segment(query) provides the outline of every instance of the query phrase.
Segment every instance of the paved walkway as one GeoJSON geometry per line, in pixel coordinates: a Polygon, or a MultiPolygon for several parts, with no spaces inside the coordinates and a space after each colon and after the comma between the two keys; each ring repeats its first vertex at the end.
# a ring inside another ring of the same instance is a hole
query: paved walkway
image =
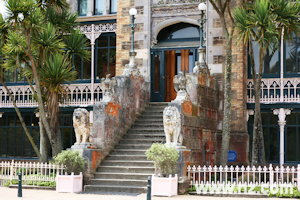
{"type": "MultiPolygon", "coordinates": [[[[22,199],[33,200],[101,200],[146,200],[146,194],[142,194],[137,196],[127,196],[107,195],[84,194],[59,193],[55,192],[57,191],[41,190],[23,189],[23,197],[18,199],[17,194],[17,189],[13,189],[5,187],[0,187],[0,200],[18,200],[22,199]]],[[[175,200],[220,200],[218,199],[227,200],[255,200],[252,198],[243,198],[211,197],[201,196],[186,195],[176,196],[169,198],[175,200]]],[[[152,197],[152,200],[165,200],[169,199],[168,197],[152,197]]],[[[281,198],[263,198],[261,199],[276,200],[284,200],[281,198]]]]}

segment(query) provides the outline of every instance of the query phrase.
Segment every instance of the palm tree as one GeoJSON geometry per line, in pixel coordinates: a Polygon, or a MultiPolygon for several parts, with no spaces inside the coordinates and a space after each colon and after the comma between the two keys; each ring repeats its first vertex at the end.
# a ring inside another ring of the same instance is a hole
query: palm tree
{"type": "MultiPolygon", "coordinates": [[[[43,125],[52,146],[52,155],[55,156],[61,151],[62,147],[61,141],[56,143],[58,131],[54,130],[59,129],[56,124],[50,126],[49,121],[46,117],[41,82],[41,73],[44,72],[42,68],[48,69],[51,64],[51,60],[54,64],[58,64],[53,61],[53,56],[58,57],[56,54],[64,55],[65,49],[70,50],[69,45],[66,49],[66,45],[64,42],[64,38],[71,38],[70,41],[74,41],[73,34],[75,32],[75,37],[83,39],[83,35],[78,32],[74,31],[72,26],[76,25],[77,14],[70,14],[66,9],[62,3],[67,2],[64,0],[46,1],[24,0],[7,0],[7,8],[9,16],[7,24],[12,24],[12,30],[8,33],[12,36],[6,40],[4,46],[7,49],[12,49],[14,48],[21,49],[23,54],[27,56],[26,61],[28,64],[28,68],[35,84],[36,97],[37,97],[40,116],[43,125]]],[[[56,99],[47,104],[47,110],[54,113],[57,113],[56,103],[53,102],[60,100],[53,93],[51,98],[56,99]]],[[[73,52],[75,54],[79,53],[83,57],[91,56],[82,50],[73,52]]],[[[8,65],[12,66],[11,58],[5,61],[8,65]]],[[[66,59],[70,59],[72,57],[67,52],[65,55],[66,59]]],[[[83,44],[77,41],[77,45],[81,46],[83,44]]],[[[66,63],[69,61],[65,60],[63,61],[66,63]]],[[[45,84],[44,79],[42,84],[45,84]]],[[[60,86],[54,86],[57,88],[60,86]]],[[[64,66],[69,66],[65,64],[64,66]]]]}
{"type": "Polygon", "coordinates": [[[298,1],[293,4],[291,2],[284,0],[258,0],[253,3],[250,3],[244,7],[236,8],[233,16],[235,20],[235,25],[238,37],[238,42],[242,42],[246,45],[249,44],[249,51],[255,94],[255,110],[253,130],[252,155],[252,165],[257,165],[258,161],[258,151],[259,153],[260,163],[265,164],[265,156],[264,141],[260,108],[261,84],[263,65],[267,50],[273,51],[277,46],[281,38],[283,31],[285,39],[292,39],[292,33],[298,33],[300,24],[298,20],[299,16],[298,15],[300,7],[298,1]],[[253,48],[253,40],[259,45],[259,68],[257,73],[255,66],[253,48]]]}
{"type": "Polygon", "coordinates": [[[54,54],[54,55],[47,59],[45,66],[41,69],[40,73],[41,79],[41,84],[45,91],[47,99],[46,104],[46,109],[48,116],[48,120],[50,125],[51,131],[54,137],[54,140],[50,140],[51,145],[53,150],[60,152],[63,148],[61,135],[59,127],[59,103],[62,98],[62,96],[66,96],[67,92],[61,84],[69,82],[73,80],[76,74],[67,58],[62,55],[58,54],[54,54]]]}

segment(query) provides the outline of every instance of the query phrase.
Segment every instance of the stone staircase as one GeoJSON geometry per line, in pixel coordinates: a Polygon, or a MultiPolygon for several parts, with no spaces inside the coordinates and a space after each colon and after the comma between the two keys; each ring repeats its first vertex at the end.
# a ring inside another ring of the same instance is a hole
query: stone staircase
{"type": "Polygon", "coordinates": [[[97,169],[97,171],[94,175],[94,179],[91,178],[90,185],[84,185],[84,192],[97,192],[130,193],[145,193],[147,190],[147,178],[156,172],[152,161],[148,161],[145,153],[148,148],[150,148],[153,143],[157,142],[161,143],[165,138],[163,126],[163,109],[168,106],[168,103],[153,103],[155,102],[149,104],[149,105],[124,136],[116,147],[110,153],[97,169]]]}

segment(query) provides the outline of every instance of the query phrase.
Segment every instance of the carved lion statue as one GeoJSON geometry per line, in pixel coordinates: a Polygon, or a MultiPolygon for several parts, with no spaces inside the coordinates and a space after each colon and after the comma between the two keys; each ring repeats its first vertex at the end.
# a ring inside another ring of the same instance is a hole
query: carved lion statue
{"type": "Polygon", "coordinates": [[[164,130],[166,137],[166,145],[169,146],[180,146],[182,145],[182,141],[183,139],[181,133],[181,120],[179,112],[177,108],[173,106],[169,106],[164,109],[163,116],[164,130]]]}
{"type": "Polygon", "coordinates": [[[74,144],[85,144],[89,142],[90,141],[91,143],[90,130],[90,124],[89,113],[86,109],[80,108],[78,108],[74,110],[73,117],[73,125],[75,132],[76,139],[76,143],[74,144]]]}

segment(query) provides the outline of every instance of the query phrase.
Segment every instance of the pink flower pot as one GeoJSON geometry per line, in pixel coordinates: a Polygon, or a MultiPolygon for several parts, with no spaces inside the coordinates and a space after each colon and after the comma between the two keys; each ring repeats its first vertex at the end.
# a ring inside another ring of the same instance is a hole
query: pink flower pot
{"type": "Polygon", "coordinates": [[[72,175],[57,175],[56,178],[56,191],[59,192],[73,193],[77,193],[82,192],[83,182],[83,176],[81,171],[79,175],[74,175],[73,171],[71,174],[72,175]]]}
{"type": "Polygon", "coordinates": [[[155,177],[153,174],[152,177],[151,192],[152,196],[166,196],[170,197],[176,195],[177,195],[178,187],[178,177],[176,173],[174,178],[170,175],[169,177],[155,177]]]}

